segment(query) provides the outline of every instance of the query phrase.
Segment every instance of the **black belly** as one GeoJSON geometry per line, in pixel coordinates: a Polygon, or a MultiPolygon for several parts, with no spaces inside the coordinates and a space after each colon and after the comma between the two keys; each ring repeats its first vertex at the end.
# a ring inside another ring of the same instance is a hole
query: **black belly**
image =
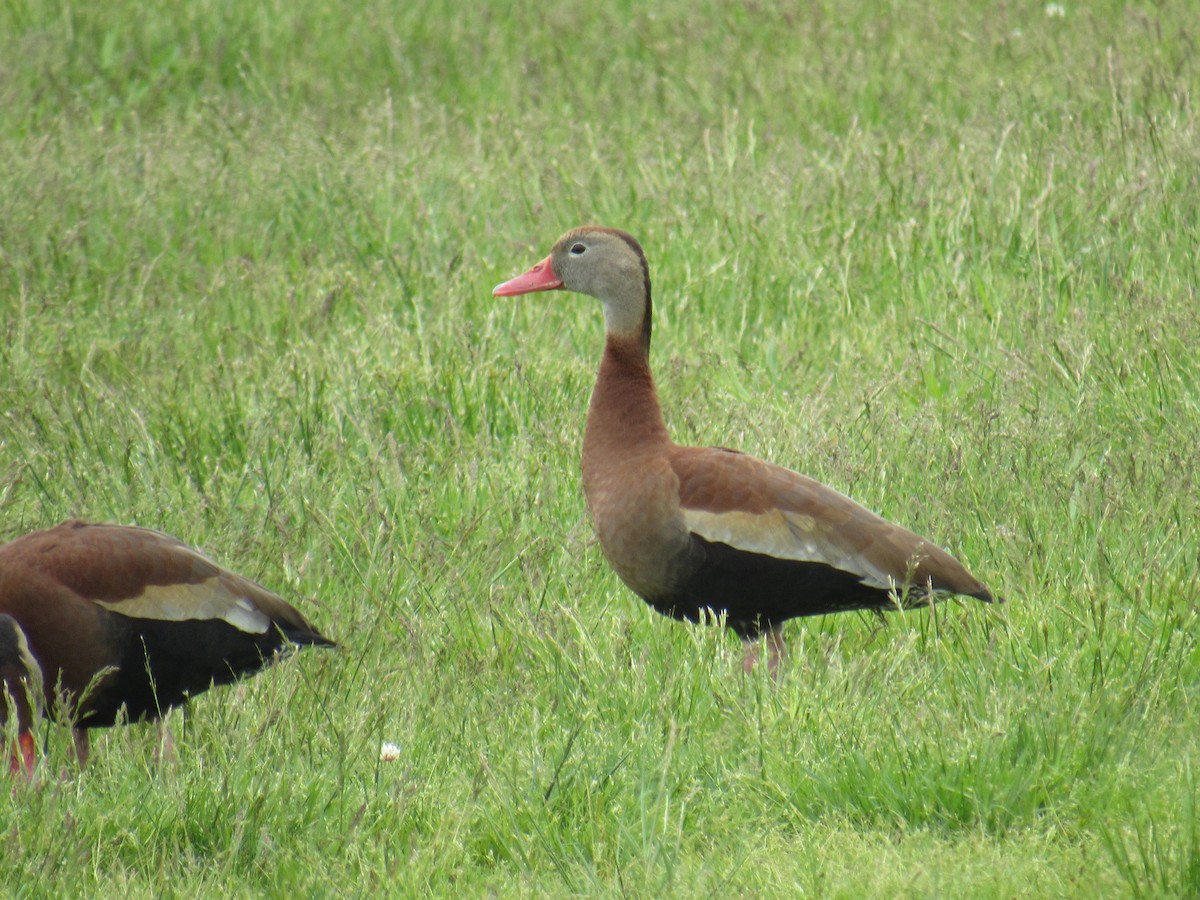
{"type": "Polygon", "coordinates": [[[164,621],[126,617],[114,614],[113,631],[121,636],[122,655],[118,670],[97,686],[94,694],[83,699],[75,726],[84,728],[112,726],[122,711],[130,722],[156,719],[173,707],[181,705],[189,696],[203,692],[213,685],[227,684],[263,668],[288,641],[274,624],[264,634],[253,634],[242,631],[221,620],[164,621]]]}
{"type": "Polygon", "coordinates": [[[669,596],[645,599],[659,612],[679,619],[698,621],[705,611],[726,616],[726,624],[747,640],[791,618],[860,610],[896,608],[896,596],[890,591],[864,584],[857,575],[820,562],[791,560],[740,550],[723,543],[707,541],[693,534],[703,551],[703,561],[669,596]]]}

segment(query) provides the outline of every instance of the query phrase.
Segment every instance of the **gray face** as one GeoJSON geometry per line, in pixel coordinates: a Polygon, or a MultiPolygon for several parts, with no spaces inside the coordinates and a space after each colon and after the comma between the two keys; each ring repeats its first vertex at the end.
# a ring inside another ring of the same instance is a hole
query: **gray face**
{"type": "Polygon", "coordinates": [[[635,245],[618,233],[596,229],[581,229],[563,236],[552,251],[552,264],[565,289],[595,297],[603,303],[607,330],[612,334],[633,335],[640,333],[646,309],[648,279],[644,258],[635,245]]]}

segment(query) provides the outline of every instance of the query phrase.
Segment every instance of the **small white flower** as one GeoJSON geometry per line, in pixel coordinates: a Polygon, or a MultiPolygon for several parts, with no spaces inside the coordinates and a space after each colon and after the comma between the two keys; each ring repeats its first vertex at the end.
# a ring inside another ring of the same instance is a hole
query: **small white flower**
{"type": "Polygon", "coordinates": [[[1059,3],[1048,3],[1044,8],[1045,15],[1050,18],[1063,18],[1066,14],[1066,9],[1064,5],[1059,3]]]}
{"type": "Polygon", "coordinates": [[[385,742],[381,744],[380,753],[380,760],[384,762],[392,762],[397,760],[401,754],[401,747],[397,744],[385,742]]]}

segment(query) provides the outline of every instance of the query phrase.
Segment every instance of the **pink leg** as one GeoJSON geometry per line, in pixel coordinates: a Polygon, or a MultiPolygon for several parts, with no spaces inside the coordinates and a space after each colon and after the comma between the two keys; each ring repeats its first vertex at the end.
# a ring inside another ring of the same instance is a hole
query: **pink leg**
{"type": "Polygon", "coordinates": [[[87,729],[74,728],[72,732],[74,748],[74,754],[80,769],[85,766],[90,752],[90,737],[87,729]]]}
{"type": "Polygon", "coordinates": [[[761,646],[761,640],[759,639],[745,641],[745,653],[743,659],[743,670],[746,675],[752,674],[759,661],[761,646]]]}
{"type": "Polygon", "coordinates": [[[778,627],[770,630],[764,638],[768,648],[768,670],[772,678],[776,679],[780,677],[783,663],[787,655],[787,646],[783,635],[782,628],[778,627]]]}
{"type": "Polygon", "coordinates": [[[776,627],[769,630],[759,639],[747,642],[746,653],[743,662],[743,669],[746,674],[751,674],[759,662],[763,643],[767,646],[767,666],[769,674],[776,680],[779,676],[782,663],[786,656],[786,643],[783,636],[781,627],[776,627]]]}
{"type": "Polygon", "coordinates": [[[159,738],[156,747],[155,757],[159,763],[174,765],[177,761],[176,745],[171,731],[165,720],[159,720],[158,725],[159,738]]]}
{"type": "Polygon", "coordinates": [[[28,731],[22,731],[17,737],[12,749],[10,757],[10,773],[15,776],[20,775],[26,780],[32,780],[37,761],[36,746],[32,733],[28,731]]]}

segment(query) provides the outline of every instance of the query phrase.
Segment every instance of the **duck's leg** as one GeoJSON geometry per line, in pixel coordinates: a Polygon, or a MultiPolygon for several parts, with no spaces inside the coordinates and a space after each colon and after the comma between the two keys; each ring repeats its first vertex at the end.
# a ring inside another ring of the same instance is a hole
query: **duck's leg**
{"type": "Polygon", "coordinates": [[[787,655],[787,646],[784,638],[782,626],[778,626],[768,631],[764,638],[768,649],[768,659],[767,664],[769,674],[776,679],[781,675],[782,667],[787,655]]]}
{"type": "Polygon", "coordinates": [[[176,743],[169,725],[165,719],[158,722],[158,741],[156,745],[155,754],[156,761],[161,764],[174,765],[177,761],[176,743]]]}
{"type": "Polygon", "coordinates": [[[26,780],[31,780],[35,771],[37,759],[35,739],[30,731],[26,730],[20,732],[14,741],[10,756],[10,771],[13,776],[21,776],[26,780]]]}
{"type": "Polygon", "coordinates": [[[86,764],[90,751],[90,739],[88,729],[80,728],[73,728],[72,731],[74,754],[78,765],[81,770],[86,764]]]}
{"type": "Polygon", "coordinates": [[[782,626],[775,626],[768,630],[760,637],[746,641],[746,652],[743,662],[743,669],[746,674],[751,674],[759,662],[763,644],[767,649],[767,666],[769,674],[775,679],[779,677],[782,664],[786,656],[786,643],[783,636],[782,626]]]}

